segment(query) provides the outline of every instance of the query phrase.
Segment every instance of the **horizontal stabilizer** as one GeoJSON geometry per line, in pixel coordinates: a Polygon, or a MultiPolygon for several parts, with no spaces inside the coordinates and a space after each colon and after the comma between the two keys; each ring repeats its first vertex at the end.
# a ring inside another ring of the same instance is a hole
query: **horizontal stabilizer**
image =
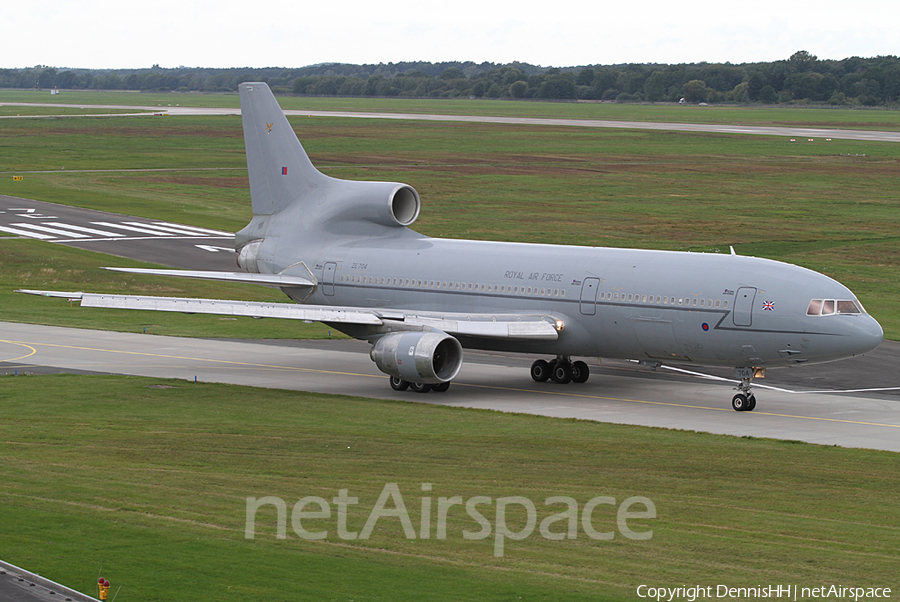
{"type": "Polygon", "coordinates": [[[47,297],[62,298],[73,300],[79,300],[82,298],[83,292],[46,291],[40,290],[20,289],[15,291],[17,293],[21,293],[47,297]]]}
{"type": "Polygon", "coordinates": [[[232,282],[242,282],[262,285],[282,287],[315,287],[317,283],[309,279],[297,276],[240,272],[201,271],[162,269],[122,268],[106,267],[107,270],[129,273],[179,277],[232,282]]]}

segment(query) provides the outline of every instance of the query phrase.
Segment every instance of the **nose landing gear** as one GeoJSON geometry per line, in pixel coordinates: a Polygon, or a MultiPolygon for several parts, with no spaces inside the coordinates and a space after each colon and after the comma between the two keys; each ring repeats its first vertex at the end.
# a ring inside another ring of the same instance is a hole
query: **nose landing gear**
{"type": "Polygon", "coordinates": [[[736,388],[739,392],[732,398],[732,406],[735,411],[753,411],[756,406],[756,399],[754,394],[752,393],[750,385],[751,377],[742,375],[741,382],[736,388]]]}

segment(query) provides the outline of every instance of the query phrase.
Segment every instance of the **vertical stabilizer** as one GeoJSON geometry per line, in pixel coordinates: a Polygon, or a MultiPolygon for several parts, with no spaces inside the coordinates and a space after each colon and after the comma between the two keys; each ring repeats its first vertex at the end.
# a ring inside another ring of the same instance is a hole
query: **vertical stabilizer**
{"type": "Polygon", "coordinates": [[[244,136],[253,210],[254,215],[269,215],[282,211],[293,203],[309,197],[315,193],[315,189],[326,184],[331,179],[315,169],[267,84],[263,83],[244,83],[239,86],[244,136]]]}

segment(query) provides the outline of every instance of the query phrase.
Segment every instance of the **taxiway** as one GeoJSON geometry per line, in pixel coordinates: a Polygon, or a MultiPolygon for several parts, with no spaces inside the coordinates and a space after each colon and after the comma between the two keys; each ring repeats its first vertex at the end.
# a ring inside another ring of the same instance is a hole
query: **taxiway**
{"type": "MultiPolygon", "coordinates": [[[[30,373],[52,371],[133,375],[160,378],[222,383],[430,403],[453,406],[744,436],[776,438],[831,445],[900,451],[900,399],[895,394],[811,392],[783,387],[758,391],[759,405],[754,412],[733,412],[730,383],[632,366],[624,362],[593,363],[591,380],[581,385],[532,382],[525,356],[468,353],[460,374],[447,393],[395,392],[368,357],[368,343],[346,340],[322,341],[275,341],[207,340],[76,329],[0,322],[0,372],[30,373]]],[[[896,361],[896,346],[883,352],[896,361]]],[[[42,299],[35,302],[54,302],[58,300],[42,299]]]]}

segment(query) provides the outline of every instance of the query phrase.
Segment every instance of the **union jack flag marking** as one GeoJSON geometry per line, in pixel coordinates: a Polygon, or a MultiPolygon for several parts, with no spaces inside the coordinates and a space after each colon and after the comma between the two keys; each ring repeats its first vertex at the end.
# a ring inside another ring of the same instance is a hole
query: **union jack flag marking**
{"type": "Polygon", "coordinates": [[[773,311],[774,309],[774,302],[769,301],[765,301],[763,304],[763,310],[769,311],[773,311]]]}

